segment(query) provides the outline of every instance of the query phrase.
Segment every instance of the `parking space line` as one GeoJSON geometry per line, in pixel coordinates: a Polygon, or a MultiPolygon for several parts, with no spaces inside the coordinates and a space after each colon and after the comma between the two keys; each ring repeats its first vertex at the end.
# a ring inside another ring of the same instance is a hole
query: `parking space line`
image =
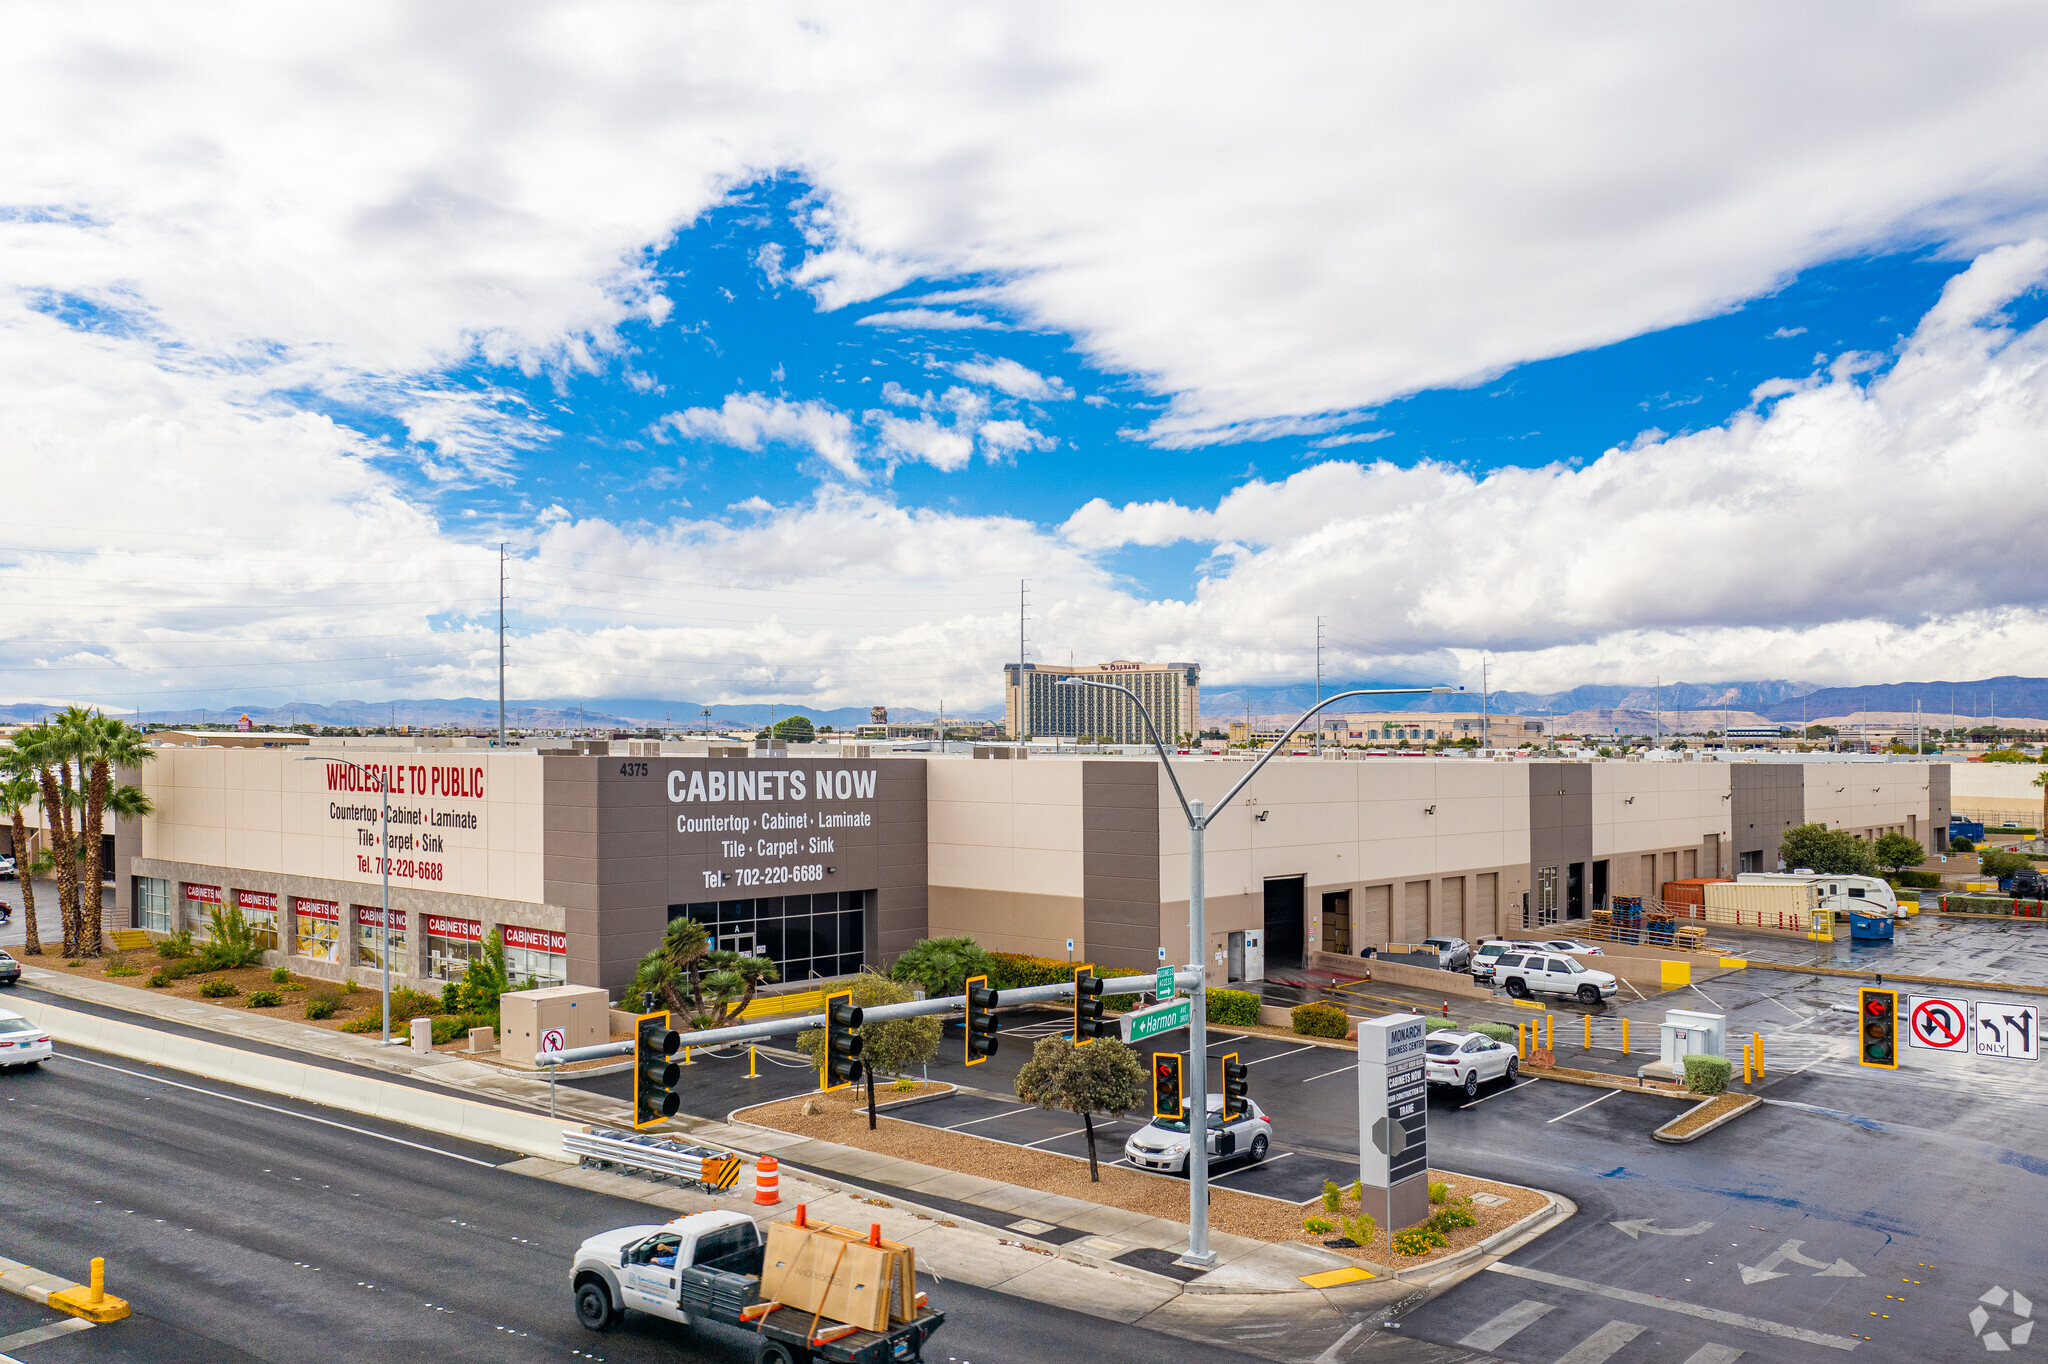
{"type": "Polygon", "coordinates": [[[1633,1304],[1739,1327],[1775,1336],[1846,1351],[1853,1351],[1861,1342],[1852,1338],[1831,1335],[1651,1294],[1636,1292],[1497,1261],[1486,1266],[1484,1272],[1492,1272],[1608,1297],[1633,1304]]]}
{"type": "Polygon", "coordinates": [[[1536,1079],[1532,1077],[1470,1102],[1459,1106],[1461,1110],[1469,1108],[1536,1083],[1536,1079]]]}
{"type": "Polygon", "coordinates": [[[1246,1064],[1259,1064],[1265,1061],[1276,1059],[1286,1056],[1317,1049],[1312,1043],[1270,1056],[1256,1058],[1246,1064]]]}
{"type": "Polygon", "coordinates": [[[984,1122],[1015,1115],[1022,1112],[1037,1111],[1036,1105],[1027,1105],[1009,1110],[966,1121],[959,1124],[949,1125],[940,1130],[956,1131],[962,1128],[984,1122]]]}
{"type": "Polygon", "coordinates": [[[1283,1152],[1265,1161],[1246,1165],[1234,1170],[1226,1171],[1220,1174],[1211,1173],[1210,1178],[1212,1183],[1238,1175],[1269,1167],[1297,1153],[1291,1152],[1283,1152]]]}
{"type": "Polygon", "coordinates": [[[92,1329],[95,1323],[82,1318],[67,1318],[63,1320],[25,1330],[0,1338],[0,1349],[20,1348],[56,1339],[80,1331],[92,1329]]]}
{"type": "Polygon", "coordinates": [[[1575,1114],[1613,1097],[1622,1090],[1610,1090],[1598,1098],[1546,1121],[1546,1123],[1553,1123],[1575,1114]]]}
{"type": "Polygon", "coordinates": [[[1310,1077],[1300,1082],[1307,1083],[1320,1079],[1357,1070],[1357,1063],[1333,1071],[1310,1077]]]}

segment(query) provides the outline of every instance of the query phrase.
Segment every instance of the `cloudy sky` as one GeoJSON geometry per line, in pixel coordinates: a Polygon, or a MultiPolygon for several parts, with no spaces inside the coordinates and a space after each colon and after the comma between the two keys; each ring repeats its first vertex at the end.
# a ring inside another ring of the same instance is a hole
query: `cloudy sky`
{"type": "Polygon", "coordinates": [[[1498,687],[1788,676],[1830,685],[2048,670],[2048,305],[2048,11],[2016,5],[1820,7],[920,5],[885,4],[13,7],[0,73],[0,700],[87,700],[121,709],[493,693],[500,543],[506,543],[512,695],[988,707],[1018,646],[1018,583],[1028,579],[1033,659],[1194,658],[1213,687],[1309,676],[1320,616],[1333,677],[1476,684],[1482,654],[1498,687]]]}

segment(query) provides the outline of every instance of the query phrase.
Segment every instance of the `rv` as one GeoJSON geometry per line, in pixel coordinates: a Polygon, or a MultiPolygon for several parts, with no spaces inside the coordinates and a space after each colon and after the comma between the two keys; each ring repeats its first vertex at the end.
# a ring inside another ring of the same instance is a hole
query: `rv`
{"type": "Polygon", "coordinates": [[[1887,914],[1894,918],[1903,917],[1891,886],[1881,878],[1872,876],[1817,873],[1806,868],[1789,872],[1767,873],[1741,873],[1736,877],[1737,883],[1804,883],[1813,885],[1821,908],[1842,914],[1854,911],[1866,914],[1887,914]]]}

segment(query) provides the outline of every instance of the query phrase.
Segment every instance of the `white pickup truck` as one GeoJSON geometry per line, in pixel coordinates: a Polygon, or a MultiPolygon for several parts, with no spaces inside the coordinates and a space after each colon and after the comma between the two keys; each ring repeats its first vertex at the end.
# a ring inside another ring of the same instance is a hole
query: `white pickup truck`
{"type": "Polygon", "coordinates": [[[571,1273],[576,1313],[581,1324],[595,1332],[610,1329],[628,1308],[688,1326],[707,1320],[758,1331],[758,1364],[905,1364],[922,1359],[921,1347],[946,1319],[919,1301],[917,1318],[877,1333],[828,1323],[813,1337],[810,1314],[777,1310],[759,1297],[764,1248],[754,1220],[738,1212],[708,1211],[679,1218],[665,1224],[625,1226],[586,1239],[576,1251],[571,1273]]]}

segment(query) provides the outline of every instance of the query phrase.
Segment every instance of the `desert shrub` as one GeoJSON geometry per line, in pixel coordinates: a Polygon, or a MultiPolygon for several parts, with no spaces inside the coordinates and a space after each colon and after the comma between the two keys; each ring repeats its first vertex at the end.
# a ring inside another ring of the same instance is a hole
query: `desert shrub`
{"type": "Polygon", "coordinates": [[[452,1015],[462,1013],[461,985],[452,981],[443,985],[441,999],[441,1013],[452,1015]]]}
{"type": "Polygon", "coordinates": [[[1323,1207],[1328,1214],[1335,1215],[1340,1211],[1342,1203],[1342,1191],[1334,1182],[1326,1180],[1323,1185],[1321,1196],[1323,1207]]]}
{"type": "Polygon", "coordinates": [[[280,992],[303,992],[306,988],[305,984],[294,982],[287,982],[278,987],[280,992]]]}
{"type": "Polygon", "coordinates": [[[251,992],[247,1001],[247,1007],[254,1009],[276,1007],[282,1003],[282,997],[279,993],[269,990],[259,990],[251,992]]]}
{"type": "Polygon", "coordinates": [[[291,974],[289,968],[282,966],[278,966],[272,970],[270,977],[272,982],[281,985],[289,983],[291,974]]]}
{"type": "Polygon", "coordinates": [[[116,959],[109,962],[105,974],[110,977],[131,977],[141,974],[140,969],[122,960],[116,959]]]}
{"type": "Polygon", "coordinates": [[[254,965],[259,962],[263,950],[257,943],[254,927],[237,906],[224,910],[217,908],[210,912],[208,919],[210,938],[196,948],[196,955],[206,970],[220,970],[254,965]]]}
{"type": "Polygon", "coordinates": [[[1949,840],[1948,848],[1950,852],[1966,854],[1975,851],[1975,843],[1967,837],[1957,837],[1949,840]]]}
{"type": "Polygon", "coordinates": [[[1339,1218],[1343,1234],[1356,1246],[1361,1248],[1369,1245],[1376,1231],[1376,1219],[1362,1211],[1356,1215],[1344,1215],[1339,1218]]]}
{"type": "Polygon", "coordinates": [[[1687,1088],[1692,1092],[1707,1095],[1720,1094],[1725,1090],[1732,1076],[1732,1062],[1725,1057],[1691,1055],[1684,1057],[1684,1071],[1687,1088]]]}
{"type": "Polygon", "coordinates": [[[1512,1025],[1488,1022],[1474,1025],[1471,1031],[1496,1041],[1512,1044],[1517,1041],[1515,1030],[1512,1025]]]}
{"type": "Polygon", "coordinates": [[[316,995],[305,1002],[304,1015],[308,1020],[322,1020],[332,1017],[336,1010],[336,1002],[331,996],[316,995]]]}
{"type": "Polygon", "coordinates": [[[1453,1230],[1477,1225],[1477,1218],[1462,1201],[1458,1204],[1448,1205],[1437,1210],[1429,1219],[1428,1226],[1440,1233],[1448,1233],[1453,1230]]]}
{"type": "Polygon", "coordinates": [[[889,977],[900,982],[922,987],[929,998],[962,993],[966,979],[973,976],[988,976],[993,984],[997,975],[996,964],[973,937],[963,936],[921,939],[904,952],[890,968],[889,977]]]}
{"type": "Polygon", "coordinates": [[[1433,1205],[1443,1205],[1447,1201],[1449,1187],[1447,1183],[1432,1181],[1427,1184],[1428,1201],[1433,1205]]]}
{"type": "Polygon", "coordinates": [[[199,993],[202,997],[215,999],[236,996],[240,991],[233,983],[224,979],[213,979],[201,985],[199,993]]]}
{"type": "Polygon", "coordinates": [[[1226,989],[1212,989],[1206,992],[1206,1014],[1208,1022],[1233,1027],[1255,1026],[1259,1021],[1260,997],[1257,993],[1226,989]]]}
{"type": "MultiPolygon", "coordinates": [[[[341,1025],[341,1031],[358,1034],[380,1033],[383,1028],[383,1016],[381,1007],[372,1010],[359,1017],[351,1019],[341,1025]]],[[[394,1030],[398,1026],[394,1016],[394,1030]]]]}
{"type": "Polygon", "coordinates": [[[895,1081],[892,1088],[899,1092],[911,1092],[915,1090],[918,1082],[907,1076],[902,1076],[895,1081]]]}
{"type": "Polygon", "coordinates": [[[189,957],[193,951],[190,929],[181,929],[166,938],[157,942],[155,946],[158,955],[164,960],[176,960],[189,957]]]}
{"type": "Polygon", "coordinates": [[[1458,1030],[1461,1026],[1457,1021],[1448,1018],[1437,1017],[1433,1018],[1425,1018],[1425,1033],[1449,1030],[1458,1030]]]}
{"type": "Polygon", "coordinates": [[[341,991],[345,994],[354,994],[363,987],[352,977],[346,977],[341,983],[341,991]]]}
{"type": "Polygon", "coordinates": [[[1447,1238],[1433,1227],[1425,1224],[1396,1232],[1392,1239],[1392,1246],[1396,1253],[1407,1256],[1421,1256],[1447,1244],[1447,1238]]]}
{"type": "Polygon", "coordinates": [[[1304,1219],[1304,1229],[1313,1235],[1326,1236],[1333,1234],[1336,1228],[1334,1223],[1330,1218],[1317,1214],[1312,1214],[1304,1219]]]}
{"type": "Polygon", "coordinates": [[[401,986],[393,989],[390,996],[392,1017],[395,1023],[401,1019],[408,1020],[415,1017],[434,1015],[441,1012],[441,1000],[430,994],[408,987],[401,986]]]}
{"type": "Polygon", "coordinates": [[[151,988],[165,988],[173,984],[173,979],[165,970],[158,970],[150,975],[146,984],[151,988]]]}
{"type": "Polygon", "coordinates": [[[1342,1009],[1334,1005],[1321,1002],[1312,1002],[1294,1008],[1291,1014],[1294,1032],[1299,1035],[1341,1039],[1345,1037],[1349,1026],[1348,1017],[1342,1009]]]}

